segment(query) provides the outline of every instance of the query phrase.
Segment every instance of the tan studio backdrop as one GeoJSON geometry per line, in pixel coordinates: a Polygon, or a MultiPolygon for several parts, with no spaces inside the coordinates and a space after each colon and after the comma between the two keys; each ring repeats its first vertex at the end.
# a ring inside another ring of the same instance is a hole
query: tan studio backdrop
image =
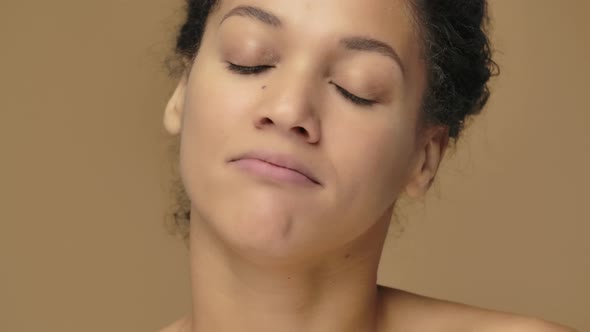
{"type": "MultiPolygon", "coordinates": [[[[182,242],[166,233],[162,216],[171,203],[167,189],[170,172],[166,159],[166,135],[161,123],[163,109],[175,83],[168,76],[162,60],[171,52],[176,29],[183,17],[182,0],[22,1],[1,0],[0,11],[0,331],[22,332],[43,331],[155,331],[186,313],[189,308],[188,262],[182,242]]],[[[494,27],[493,39],[502,74],[493,82],[490,105],[468,130],[455,152],[444,161],[438,182],[425,200],[404,206],[399,215],[406,231],[388,239],[379,272],[379,283],[453,301],[540,317],[590,331],[590,109],[588,82],[590,75],[590,2],[583,0],[490,0],[494,27]]]]}

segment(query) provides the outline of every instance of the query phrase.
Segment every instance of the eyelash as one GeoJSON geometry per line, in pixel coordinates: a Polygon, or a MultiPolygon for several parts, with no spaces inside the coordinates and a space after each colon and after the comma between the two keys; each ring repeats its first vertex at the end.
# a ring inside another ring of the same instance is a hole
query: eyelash
{"type": "Polygon", "coordinates": [[[241,66],[228,62],[228,68],[229,70],[237,73],[243,75],[257,75],[271,68],[273,68],[273,66],[255,66],[253,67],[241,66]]]}
{"type": "MultiPolygon", "coordinates": [[[[249,67],[247,66],[241,66],[234,64],[228,61],[228,66],[227,68],[231,71],[241,75],[258,75],[264,72],[269,69],[274,68],[274,66],[268,66],[266,65],[249,67]]],[[[369,107],[377,103],[377,101],[365,99],[359,97],[349,92],[343,88],[334,83],[335,82],[330,81],[337,89],[341,95],[353,103],[357,105],[362,106],[369,107]]]]}
{"type": "Polygon", "coordinates": [[[330,81],[344,97],[356,104],[362,106],[366,106],[368,107],[373,105],[377,103],[376,101],[367,99],[361,98],[353,94],[352,94],[343,88],[334,83],[334,82],[330,81]]]}

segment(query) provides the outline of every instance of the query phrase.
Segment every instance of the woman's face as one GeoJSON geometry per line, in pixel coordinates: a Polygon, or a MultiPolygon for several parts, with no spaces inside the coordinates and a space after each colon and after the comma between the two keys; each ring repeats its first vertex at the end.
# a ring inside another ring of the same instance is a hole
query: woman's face
{"type": "Polygon", "coordinates": [[[184,185],[192,203],[192,222],[203,222],[222,239],[240,248],[279,257],[310,254],[337,248],[361,236],[383,216],[389,214],[398,195],[411,184],[415,187],[426,159],[424,133],[419,127],[420,102],[425,85],[425,69],[420,56],[420,41],[414,31],[412,13],[403,0],[225,0],[209,18],[199,52],[186,82],[181,83],[170,103],[176,105],[173,111],[167,110],[165,120],[170,131],[181,134],[180,170],[184,185]],[[290,182],[252,172],[248,161],[230,162],[245,153],[281,154],[301,164],[316,181],[290,182]],[[257,67],[240,71],[240,67],[257,67]]]}

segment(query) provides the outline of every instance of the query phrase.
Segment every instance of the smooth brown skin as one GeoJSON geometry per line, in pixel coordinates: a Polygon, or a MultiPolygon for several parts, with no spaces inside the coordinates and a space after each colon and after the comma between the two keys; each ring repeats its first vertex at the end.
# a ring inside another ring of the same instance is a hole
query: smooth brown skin
{"type": "Polygon", "coordinates": [[[226,0],[210,17],[194,67],[179,83],[165,110],[164,124],[169,133],[181,136],[180,172],[192,205],[190,250],[192,313],[162,331],[204,332],[225,331],[340,331],[572,331],[538,319],[517,316],[434,299],[377,285],[377,269],[395,203],[401,193],[415,198],[425,194],[432,182],[448,145],[447,127],[421,126],[419,106],[425,87],[425,69],[411,13],[404,0],[226,0]],[[259,148],[290,154],[307,165],[323,185],[310,187],[274,182],[244,173],[226,162],[228,158],[259,148]],[[339,40],[354,36],[369,37],[387,43],[394,49],[402,64],[380,53],[347,49],[339,40]],[[256,6],[274,14],[282,22],[273,26],[251,17],[236,15],[221,21],[230,10],[241,5],[256,6]],[[243,66],[269,65],[274,67],[259,75],[243,76],[228,70],[226,61],[243,66]],[[359,97],[378,101],[376,105],[364,108],[344,98],[334,84],[359,97]]]}

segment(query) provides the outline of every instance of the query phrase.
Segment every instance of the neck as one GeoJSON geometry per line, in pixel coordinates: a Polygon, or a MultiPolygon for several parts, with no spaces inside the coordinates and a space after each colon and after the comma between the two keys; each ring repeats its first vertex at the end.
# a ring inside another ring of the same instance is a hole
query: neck
{"type": "Polygon", "coordinates": [[[377,270],[390,218],[384,218],[352,243],[313,262],[308,261],[290,265],[262,263],[243,256],[225,245],[205,223],[197,220],[191,220],[190,259],[192,298],[192,314],[187,320],[188,331],[194,332],[213,331],[255,331],[259,332],[274,331],[328,331],[379,331],[380,321],[381,286],[377,286],[377,270]]]}

